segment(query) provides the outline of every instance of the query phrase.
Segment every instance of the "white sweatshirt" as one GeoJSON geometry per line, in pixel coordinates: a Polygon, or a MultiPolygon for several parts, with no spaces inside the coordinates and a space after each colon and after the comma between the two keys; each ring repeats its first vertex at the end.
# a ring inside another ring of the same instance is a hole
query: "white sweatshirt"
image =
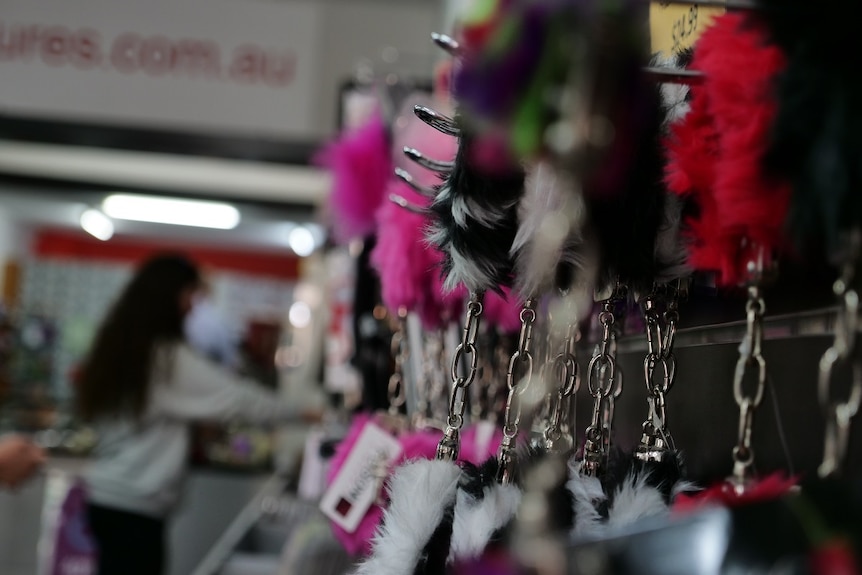
{"type": "Polygon", "coordinates": [[[94,460],[84,473],[90,501],[95,504],[156,517],[164,517],[174,509],[180,498],[188,464],[190,445],[189,424],[194,421],[210,421],[223,422],[239,420],[257,423],[274,423],[296,419],[299,409],[286,404],[275,393],[251,382],[240,379],[194,352],[186,343],[163,347],[158,354],[148,405],[141,419],[123,418],[101,421],[96,426],[99,440],[93,454],[94,460]]]}

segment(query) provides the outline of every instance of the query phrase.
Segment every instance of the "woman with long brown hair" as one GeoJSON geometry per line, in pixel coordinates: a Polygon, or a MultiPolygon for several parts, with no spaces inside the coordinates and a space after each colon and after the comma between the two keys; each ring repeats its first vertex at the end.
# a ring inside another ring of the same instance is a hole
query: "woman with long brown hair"
{"type": "Polygon", "coordinates": [[[274,393],[237,377],[195,353],[184,341],[183,322],[201,285],[200,271],[188,258],[168,254],[155,257],[142,265],[111,309],[98,332],[81,372],[76,403],[82,417],[96,426],[100,438],[92,462],[84,476],[88,490],[90,526],[99,547],[98,575],[161,575],[165,568],[165,521],[180,499],[189,453],[189,424],[196,420],[221,421],[239,419],[263,423],[314,417],[282,402],[274,393]]]}

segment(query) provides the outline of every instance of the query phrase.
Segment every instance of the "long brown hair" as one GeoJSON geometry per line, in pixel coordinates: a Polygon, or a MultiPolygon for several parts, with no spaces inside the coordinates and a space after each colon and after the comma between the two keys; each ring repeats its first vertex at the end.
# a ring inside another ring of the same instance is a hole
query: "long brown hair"
{"type": "Polygon", "coordinates": [[[181,307],[182,296],[188,290],[196,288],[201,282],[199,270],[191,260],[179,254],[162,254],[154,257],[143,264],[118,298],[100,327],[81,371],[76,397],[79,414],[86,420],[123,415],[140,416],[146,408],[157,344],[183,339],[183,323],[185,312],[181,307]]]}

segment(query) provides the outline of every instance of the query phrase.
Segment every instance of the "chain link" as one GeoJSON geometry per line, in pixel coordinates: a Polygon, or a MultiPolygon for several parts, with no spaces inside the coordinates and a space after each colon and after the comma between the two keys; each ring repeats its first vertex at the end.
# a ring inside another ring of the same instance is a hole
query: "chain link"
{"type": "Polygon", "coordinates": [[[686,278],[678,281],[676,286],[670,295],[666,310],[663,315],[665,326],[665,335],[661,355],[662,360],[668,374],[668,381],[667,390],[669,391],[673,386],[675,382],[676,370],[676,359],[674,353],[674,344],[678,326],[679,316],[678,307],[680,298],[684,297],[687,292],[687,285],[689,280],[686,278]]]}
{"type": "Polygon", "coordinates": [[[478,348],[480,357],[478,365],[477,380],[470,388],[470,416],[472,420],[478,421],[482,419],[484,414],[487,410],[487,395],[489,386],[487,384],[485,374],[490,372],[493,356],[492,349],[489,348],[488,341],[479,341],[478,348]]]}
{"type": "Polygon", "coordinates": [[[642,303],[648,346],[648,350],[643,362],[645,386],[647,390],[648,416],[642,425],[642,435],[640,443],[636,449],[635,456],[642,461],[660,461],[667,449],[675,450],[673,439],[667,427],[666,395],[673,386],[676,367],[673,346],[679,315],[677,310],[679,293],[679,289],[668,286],[664,292],[667,297],[666,309],[663,314],[659,315],[659,290],[655,289],[642,303]]]}
{"type": "Polygon", "coordinates": [[[503,415],[505,408],[508,391],[506,381],[506,372],[511,351],[511,341],[507,338],[503,338],[498,343],[494,352],[494,358],[492,362],[492,372],[490,376],[489,391],[489,396],[491,399],[490,412],[494,417],[496,423],[502,425],[503,415]]]}
{"type": "Polygon", "coordinates": [[[858,413],[862,399],[862,362],[859,358],[857,343],[859,300],[858,292],[852,287],[855,273],[855,265],[859,252],[859,234],[855,233],[850,257],[841,278],[835,282],[833,289],[839,300],[839,306],[833,345],[825,352],[820,361],[818,385],[819,400],[826,416],[826,429],[824,445],[824,457],[818,471],[821,477],[829,477],[838,474],[846,454],[851,420],[858,413]],[[851,369],[851,378],[849,394],[843,402],[833,399],[832,379],[835,366],[842,363],[849,364],[851,369]]]}
{"type": "MultiPolygon", "coordinates": [[[[603,440],[606,456],[609,452],[611,439],[613,435],[613,424],[615,416],[615,410],[616,402],[622,393],[624,381],[624,374],[620,367],[616,365],[614,379],[611,393],[606,397],[603,412],[602,424],[603,434],[603,440]]],[[[615,323],[614,327],[611,331],[611,339],[609,349],[609,356],[617,358],[617,348],[620,331],[619,325],[615,323]]]]}
{"type": "Polygon", "coordinates": [[[762,354],[763,328],[763,317],[765,313],[765,304],[758,285],[751,285],[748,289],[748,300],[746,304],[747,323],[746,335],[740,347],[740,356],[736,365],[734,377],[734,398],[740,409],[740,415],[737,444],[733,450],[734,466],[731,481],[737,491],[744,490],[749,481],[754,460],[754,451],[751,444],[755,411],[760,405],[764,397],[767,381],[766,362],[762,354]],[[746,394],[743,385],[746,373],[753,367],[756,377],[756,386],[753,394],[746,394]]]}
{"type": "Polygon", "coordinates": [[[476,340],[480,324],[480,318],[483,311],[483,293],[477,292],[472,294],[467,306],[461,341],[455,351],[450,372],[452,380],[452,386],[445,432],[437,447],[436,458],[440,460],[454,461],[458,457],[460,449],[460,431],[464,423],[464,413],[467,403],[468,389],[475,379],[478,371],[478,355],[476,345],[476,340]],[[459,375],[459,370],[465,370],[467,375],[459,375]]]}
{"type": "Polygon", "coordinates": [[[405,336],[405,322],[402,317],[399,322],[398,327],[392,336],[390,344],[390,353],[394,360],[394,368],[388,382],[387,393],[390,414],[394,416],[399,415],[401,408],[406,404],[406,388],[404,383],[403,368],[408,359],[409,354],[405,336]]]}
{"type": "Polygon", "coordinates": [[[542,386],[539,394],[543,396],[538,402],[533,414],[533,424],[535,436],[531,437],[531,447],[537,450],[546,449],[546,432],[550,428],[553,415],[556,392],[555,376],[553,373],[555,366],[554,362],[555,358],[554,348],[556,343],[556,333],[553,314],[549,309],[546,319],[546,336],[540,340],[535,340],[541,345],[536,345],[533,353],[542,355],[541,366],[538,370],[538,378],[542,386]]]}
{"type": "Polygon", "coordinates": [[[427,334],[423,347],[423,379],[422,384],[416,386],[417,390],[417,406],[413,418],[413,426],[418,429],[443,429],[442,424],[434,419],[435,413],[439,413],[437,407],[444,395],[448,403],[448,395],[446,391],[446,370],[444,366],[445,351],[444,336],[441,329],[427,334]]]}
{"type": "Polygon", "coordinates": [[[526,300],[520,314],[521,325],[517,348],[510,358],[507,373],[507,380],[508,394],[504,411],[503,436],[499,454],[499,467],[497,477],[498,482],[504,485],[510,484],[514,480],[515,472],[515,450],[522,412],[522,397],[531,385],[534,367],[533,356],[531,350],[533,327],[537,317],[536,310],[536,301],[531,298],[526,300]]]}
{"type": "Polygon", "coordinates": [[[593,400],[593,406],[591,422],[585,433],[586,437],[584,452],[583,470],[585,474],[594,476],[599,473],[606,454],[613,414],[615,397],[618,397],[622,389],[617,379],[617,371],[614,350],[614,305],[620,296],[616,296],[602,302],[599,318],[602,328],[602,338],[597,350],[588,366],[588,388],[593,400]]]}
{"type": "Polygon", "coordinates": [[[579,338],[579,332],[577,323],[570,323],[567,328],[561,351],[550,361],[550,366],[557,379],[557,390],[551,397],[551,407],[549,423],[544,433],[544,446],[547,451],[564,452],[574,447],[574,438],[570,435],[574,407],[572,403],[577,392],[580,387],[580,371],[575,354],[576,344],[579,338]]]}

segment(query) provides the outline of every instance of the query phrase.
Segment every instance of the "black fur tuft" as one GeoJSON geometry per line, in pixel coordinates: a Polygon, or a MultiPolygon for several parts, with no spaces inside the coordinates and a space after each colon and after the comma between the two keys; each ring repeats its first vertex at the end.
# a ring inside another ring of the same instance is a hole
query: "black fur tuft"
{"type": "Polygon", "coordinates": [[[513,259],[509,252],[516,234],[518,204],[524,191],[525,174],[520,166],[510,166],[501,171],[490,172],[478,168],[471,159],[475,153],[476,141],[469,129],[459,120],[461,136],[453,170],[446,178],[430,208],[432,221],[428,236],[429,242],[444,254],[443,272],[446,287],[450,290],[463,283],[470,291],[489,290],[500,290],[501,286],[508,286],[512,283],[513,259]]]}
{"type": "Polygon", "coordinates": [[[776,89],[778,107],[769,149],[764,161],[767,172],[792,181],[793,193],[790,221],[792,234],[798,246],[807,256],[822,257],[824,247],[831,257],[843,247],[842,242],[847,232],[862,225],[862,76],[858,71],[857,57],[862,51],[862,38],[857,29],[862,16],[862,3],[857,0],[825,0],[815,3],[804,0],[757,0],[770,31],[771,40],[784,50],[789,63],[778,79],[776,89]]]}
{"type": "Polygon", "coordinates": [[[660,143],[662,119],[659,93],[657,88],[642,90],[644,97],[632,102],[629,137],[634,140],[629,164],[624,167],[619,189],[588,193],[590,226],[600,248],[601,259],[599,288],[603,290],[618,280],[635,292],[649,290],[658,271],[654,253],[657,234],[664,206],[663,165],[660,143]]]}
{"type": "Polygon", "coordinates": [[[499,466],[499,462],[496,457],[492,457],[479,466],[466,462],[461,465],[462,469],[462,473],[459,482],[459,489],[465,492],[479,502],[485,495],[485,489],[491,485],[495,480],[499,466]]]}
{"type": "Polygon", "coordinates": [[[412,575],[444,575],[453,531],[454,509],[453,506],[446,509],[442,520],[433,533],[430,539],[422,551],[412,575]]]}
{"type": "Polygon", "coordinates": [[[670,450],[665,451],[661,460],[657,462],[651,461],[645,462],[637,458],[632,454],[616,450],[611,452],[606,472],[602,478],[603,489],[609,498],[609,505],[613,507],[613,500],[619,488],[629,477],[645,477],[645,483],[659,491],[667,504],[671,503],[675,488],[685,478],[685,471],[681,456],[677,452],[670,450]]]}

